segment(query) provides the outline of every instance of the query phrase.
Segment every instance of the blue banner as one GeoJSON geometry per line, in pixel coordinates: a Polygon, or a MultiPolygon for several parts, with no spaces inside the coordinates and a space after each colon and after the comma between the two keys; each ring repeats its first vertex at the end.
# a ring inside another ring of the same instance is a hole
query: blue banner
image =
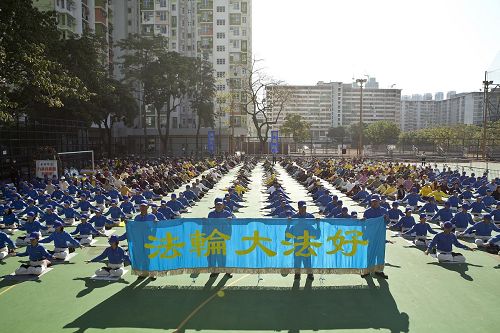
{"type": "Polygon", "coordinates": [[[271,153],[273,154],[277,154],[279,151],[279,137],[278,130],[272,130],[271,133],[271,144],[270,142],[271,148],[271,153]]]}
{"type": "Polygon", "coordinates": [[[213,130],[209,130],[208,132],[207,145],[207,149],[210,154],[214,154],[215,150],[215,131],[213,130]]]}
{"type": "Polygon", "coordinates": [[[161,275],[200,272],[271,273],[297,272],[320,273],[352,273],[361,274],[382,269],[384,265],[386,230],[383,218],[370,219],[364,221],[353,219],[273,219],[258,218],[254,219],[179,219],[155,222],[129,221],[126,226],[132,269],[139,274],[161,275]]]}

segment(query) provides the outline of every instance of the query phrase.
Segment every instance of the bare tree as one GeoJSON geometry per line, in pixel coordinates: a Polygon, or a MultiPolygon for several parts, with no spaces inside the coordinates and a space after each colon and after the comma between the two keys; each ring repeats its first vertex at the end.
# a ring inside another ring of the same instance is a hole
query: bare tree
{"type": "Polygon", "coordinates": [[[285,86],[283,81],[275,80],[270,77],[265,73],[263,68],[257,66],[258,60],[254,59],[247,73],[246,81],[243,92],[246,96],[246,106],[245,111],[251,118],[260,142],[260,149],[262,154],[268,139],[270,130],[273,125],[277,124],[282,112],[291,96],[291,91],[285,86]]]}

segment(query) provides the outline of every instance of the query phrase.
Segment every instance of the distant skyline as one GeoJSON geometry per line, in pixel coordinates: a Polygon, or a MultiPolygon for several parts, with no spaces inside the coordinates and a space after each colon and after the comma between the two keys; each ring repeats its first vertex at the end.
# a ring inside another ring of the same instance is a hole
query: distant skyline
{"type": "Polygon", "coordinates": [[[481,90],[485,70],[492,71],[488,78],[500,84],[500,1],[496,0],[404,0],[359,0],[355,1],[341,0],[253,0],[253,56],[262,60],[268,74],[289,84],[315,84],[319,81],[340,81],[348,83],[354,78],[369,76],[377,78],[381,88],[387,88],[394,84],[406,95],[452,91],[463,92],[481,90]]]}

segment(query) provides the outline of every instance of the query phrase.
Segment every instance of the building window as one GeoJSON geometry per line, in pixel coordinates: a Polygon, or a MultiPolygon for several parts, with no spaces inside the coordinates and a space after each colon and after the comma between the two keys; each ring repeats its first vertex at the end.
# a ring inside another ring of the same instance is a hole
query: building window
{"type": "Polygon", "coordinates": [[[240,5],[239,2],[235,2],[234,4],[233,2],[233,9],[235,10],[239,10],[240,9],[240,5]]]}
{"type": "Polygon", "coordinates": [[[217,72],[217,78],[224,78],[226,73],[224,72],[217,72]]]}
{"type": "Polygon", "coordinates": [[[176,30],[172,30],[172,36],[174,36],[175,38],[176,34],[176,30]]]}
{"type": "Polygon", "coordinates": [[[171,9],[172,7],[172,11],[176,11],[176,4],[172,4],[171,9]]]}
{"type": "Polygon", "coordinates": [[[244,15],[244,17],[242,17],[242,23],[245,24],[247,23],[247,19],[244,15]]]}
{"type": "Polygon", "coordinates": [[[220,65],[224,65],[225,63],[225,58],[218,58],[216,61],[217,64],[220,65]]]}
{"type": "Polygon", "coordinates": [[[177,47],[176,42],[172,42],[172,49],[176,49],[177,47]]]}
{"type": "Polygon", "coordinates": [[[225,50],[225,46],[223,45],[218,45],[216,48],[217,51],[220,52],[224,52],[225,50]]]}
{"type": "Polygon", "coordinates": [[[226,86],[222,84],[223,85],[217,85],[216,88],[218,91],[224,91],[226,87],[226,86]]]}
{"type": "Polygon", "coordinates": [[[247,30],[246,29],[242,29],[242,36],[245,37],[247,36],[247,30]]]}
{"type": "Polygon", "coordinates": [[[240,31],[239,28],[231,28],[232,32],[233,32],[233,36],[238,36],[240,35],[240,31]]]}
{"type": "Polygon", "coordinates": [[[172,128],[177,128],[178,126],[178,122],[177,117],[172,117],[172,128]]]}
{"type": "Polygon", "coordinates": [[[157,18],[158,16],[161,21],[166,21],[167,19],[167,11],[158,11],[157,14],[157,18]]]}
{"type": "Polygon", "coordinates": [[[222,33],[220,32],[216,34],[218,40],[219,39],[224,39],[225,37],[225,33],[222,33]]]}
{"type": "Polygon", "coordinates": [[[217,25],[220,26],[224,26],[225,24],[225,20],[223,19],[217,19],[217,25]]]}
{"type": "Polygon", "coordinates": [[[163,34],[168,34],[167,26],[165,25],[160,25],[159,28],[160,33],[163,34]]]}
{"type": "Polygon", "coordinates": [[[220,12],[225,12],[225,7],[223,6],[217,6],[216,10],[218,11],[216,12],[222,13],[220,12]]]}
{"type": "Polygon", "coordinates": [[[153,17],[153,12],[151,11],[144,11],[143,14],[143,18],[145,22],[150,21],[153,17]]]}
{"type": "Polygon", "coordinates": [[[165,8],[167,5],[167,0],[161,0],[159,1],[160,3],[160,7],[161,7],[165,8]]]}

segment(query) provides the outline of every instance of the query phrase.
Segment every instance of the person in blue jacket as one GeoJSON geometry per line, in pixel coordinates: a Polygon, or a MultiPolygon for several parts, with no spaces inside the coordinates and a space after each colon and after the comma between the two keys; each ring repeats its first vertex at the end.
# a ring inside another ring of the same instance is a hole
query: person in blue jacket
{"type": "Polygon", "coordinates": [[[0,232],[0,260],[2,260],[7,257],[10,253],[14,253],[16,246],[14,243],[7,234],[1,231],[0,232]]]}
{"type": "Polygon", "coordinates": [[[455,233],[457,237],[471,225],[475,224],[474,223],[472,216],[468,213],[469,205],[465,204],[463,205],[462,206],[462,211],[456,213],[450,221],[454,226],[455,230],[455,233]]]}
{"type": "Polygon", "coordinates": [[[48,227],[44,226],[40,222],[35,220],[35,215],[32,211],[27,214],[27,220],[25,224],[20,227],[19,228],[20,231],[25,231],[27,235],[23,236],[19,236],[16,240],[16,244],[17,246],[21,246],[28,245],[30,242],[29,235],[34,232],[40,232],[48,230],[48,227]]]}
{"type": "Polygon", "coordinates": [[[45,224],[48,228],[48,232],[50,233],[54,231],[54,226],[53,226],[55,222],[60,222],[64,224],[64,222],[59,216],[57,213],[55,213],[52,206],[47,206],[45,215],[40,219],[40,222],[45,222],[45,224]]]}
{"type": "Polygon", "coordinates": [[[186,207],[180,202],[177,199],[177,195],[174,193],[171,194],[171,199],[168,201],[166,205],[174,211],[174,213],[178,214],[182,213],[186,211],[186,207]]]}
{"type": "MultiPolygon", "coordinates": [[[[224,208],[223,198],[216,198],[214,201],[215,209],[208,214],[208,219],[223,219],[217,222],[217,225],[215,225],[208,223],[203,224],[202,229],[202,233],[208,236],[216,232],[220,233],[219,237],[230,237],[232,232],[231,227],[229,220],[235,216],[232,213],[224,208]]],[[[226,266],[226,257],[225,253],[210,253],[207,257],[207,262],[208,268],[212,270],[210,277],[213,278],[217,277],[220,271],[220,268],[226,266]]],[[[228,278],[231,278],[233,274],[227,273],[224,275],[228,278]]]]}
{"type": "Polygon", "coordinates": [[[58,221],[53,224],[55,231],[45,238],[39,241],[39,243],[49,243],[54,242],[54,247],[53,255],[55,259],[64,260],[69,255],[71,246],[71,252],[73,252],[75,247],[81,247],[80,243],[71,236],[68,232],[64,231],[64,224],[58,221]]]}
{"type": "Polygon", "coordinates": [[[125,218],[129,219],[133,218],[133,217],[136,212],[136,210],[133,203],[130,201],[128,196],[124,196],[123,198],[123,202],[120,205],[120,207],[124,213],[125,214],[125,218]]]}
{"type": "Polygon", "coordinates": [[[152,214],[148,212],[149,203],[145,200],[141,202],[140,205],[139,210],[140,208],[140,212],[139,214],[135,216],[134,220],[137,221],[155,221],[156,219],[155,215],[152,214]]]}
{"type": "Polygon", "coordinates": [[[399,203],[396,201],[395,200],[392,204],[392,208],[387,211],[387,213],[390,223],[394,224],[398,222],[400,218],[400,217],[404,217],[405,215],[399,208],[399,203]]]}
{"type": "Polygon", "coordinates": [[[40,243],[39,245],[40,233],[38,232],[32,232],[29,236],[30,244],[26,246],[25,252],[17,253],[16,256],[20,257],[29,256],[29,264],[24,264],[15,271],[15,275],[39,275],[46,270],[51,260],[55,259],[40,243]]]}
{"type": "Polygon", "coordinates": [[[400,231],[404,234],[407,230],[411,229],[415,224],[416,223],[414,218],[412,215],[412,207],[407,207],[405,211],[405,216],[401,217],[399,221],[394,225],[391,228],[392,230],[396,230],[400,231]]]}
{"type": "Polygon", "coordinates": [[[471,250],[471,249],[457,240],[456,236],[452,233],[453,225],[451,222],[448,221],[443,224],[443,232],[438,233],[432,240],[424,254],[428,255],[435,247],[438,261],[443,262],[450,262],[465,263],[465,257],[461,254],[452,252],[452,247],[453,245],[462,249],[471,250]]]}
{"type": "Polygon", "coordinates": [[[471,212],[476,217],[481,215],[483,211],[487,212],[488,213],[492,211],[482,202],[482,198],[481,197],[477,197],[475,202],[474,202],[470,204],[471,212]]]}
{"type": "Polygon", "coordinates": [[[152,214],[156,217],[156,221],[162,221],[167,219],[162,213],[158,211],[158,205],[155,203],[151,203],[150,206],[152,210],[151,213],[152,214]]]}
{"type": "Polygon", "coordinates": [[[440,224],[445,223],[443,222],[450,221],[453,217],[453,213],[451,210],[449,202],[445,202],[444,207],[445,208],[440,209],[431,219],[431,221],[435,222],[437,221],[441,222],[440,224]]]}
{"type": "Polygon", "coordinates": [[[297,205],[298,207],[298,212],[293,215],[292,214],[292,218],[314,218],[316,217],[312,214],[307,212],[307,205],[305,201],[298,201],[297,205]]]}
{"type": "Polygon", "coordinates": [[[475,242],[477,246],[484,246],[488,241],[491,237],[492,231],[500,232],[500,228],[497,227],[492,221],[492,217],[489,213],[483,216],[483,221],[479,222],[468,228],[464,231],[461,235],[465,237],[475,237],[475,242]]]}
{"type": "Polygon", "coordinates": [[[33,199],[28,199],[28,207],[25,208],[22,212],[18,213],[18,217],[21,217],[28,214],[29,212],[33,212],[41,216],[44,214],[42,210],[37,206],[36,207],[35,203],[33,199]]]}
{"type": "Polygon", "coordinates": [[[170,207],[167,207],[167,203],[165,200],[161,200],[161,203],[159,208],[158,209],[159,212],[163,214],[163,216],[167,219],[174,219],[178,216],[177,215],[170,207]]]}
{"type": "Polygon", "coordinates": [[[119,245],[119,241],[117,235],[112,235],[108,241],[110,246],[105,249],[103,253],[85,263],[104,261],[103,260],[107,259],[107,263],[106,267],[102,267],[95,272],[96,276],[100,276],[104,277],[108,276],[113,277],[121,277],[124,273],[124,264],[131,261],[126,253],[119,245]]]}
{"type": "Polygon", "coordinates": [[[3,216],[3,218],[1,222],[0,223],[0,229],[3,229],[4,232],[12,235],[14,232],[19,226],[19,220],[13,211],[11,207],[8,207],[3,216]]]}
{"type": "Polygon", "coordinates": [[[97,209],[97,207],[96,207],[90,203],[87,199],[87,197],[84,193],[80,196],[80,200],[74,208],[77,209],[81,209],[79,210],[83,213],[89,213],[89,211],[96,211],[97,209]]]}
{"type": "Polygon", "coordinates": [[[61,212],[63,216],[63,220],[65,225],[70,226],[74,224],[75,222],[75,218],[80,217],[80,213],[79,213],[72,207],[71,206],[69,201],[65,201],[64,203],[64,207],[61,212]]]}
{"type": "Polygon", "coordinates": [[[116,222],[120,222],[122,220],[120,219],[125,219],[125,214],[121,208],[117,206],[117,201],[114,199],[112,199],[111,202],[111,206],[108,210],[104,215],[105,217],[110,216],[112,220],[116,222]]]}
{"type": "Polygon", "coordinates": [[[93,223],[94,227],[100,232],[111,229],[114,226],[118,226],[120,222],[115,222],[109,219],[105,216],[102,214],[103,210],[102,208],[98,208],[96,212],[95,211],[95,215],[90,218],[89,223],[93,223]]]}
{"type": "Polygon", "coordinates": [[[104,232],[100,232],[95,229],[91,223],[88,223],[89,216],[86,214],[82,214],[80,219],[80,223],[78,224],[76,228],[70,235],[77,235],[74,239],[78,240],[81,245],[90,245],[92,241],[94,235],[106,236],[104,232]]]}
{"type": "Polygon", "coordinates": [[[427,233],[435,234],[439,233],[432,229],[430,225],[426,222],[427,218],[427,214],[420,214],[419,218],[419,223],[414,225],[408,230],[403,233],[404,237],[405,236],[415,237],[414,241],[413,241],[416,246],[426,246],[429,244],[429,240],[427,238],[427,233]]]}

